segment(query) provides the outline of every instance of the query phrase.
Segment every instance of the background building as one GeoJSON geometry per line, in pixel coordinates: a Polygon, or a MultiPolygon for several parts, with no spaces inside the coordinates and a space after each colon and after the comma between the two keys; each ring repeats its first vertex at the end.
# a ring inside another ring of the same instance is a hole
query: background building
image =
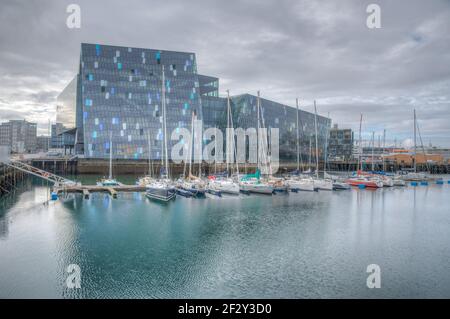
{"type": "Polygon", "coordinates": [[[37,149],[35,149],[39,152],[47,152],[48,150],[49,145],[50,141],[50,137],[48,136],[40,135],[42,136],[37,136],[37,149]]]}
{"type": "Polygon", "coordinates": [[[0,124],[0,145],[4,145],[10,147],[11,152],[16,153],[31,153],[36,151],[37,145],[37,124],[28,122],[24,120],[11,120],[8,122],[0,124]]]}
{"type": "Polygon", "coordinates": [[[351,129],[339,129],[336,123],[330,130],[329,134],[328,143],[328,156],[329,160],[348,160],[352,158],[354,146],[354,137],[353,133],[351,129]]]}
{"type": "MultiPolygon", "coordinates": [[[[205,127],[215,127],[224,128],[226,124],[226,99],[219,97],[219,78],[198,74],[195,53],[124,47],[82,43],[81,48],[79,72],[59,96],[57,103],[57,121],[67,130],[76,129],[74,134],[75,152],[82,154],[88,158],[108,158],[110,150],[110,134],[112,138],[112,150],[114,158],[129,159],[147,159],[151,153],[151,159],[160,159],[163,140],[161,103],[162,85],[166,86],[167,134],[180,127],[190,129],[192,114],[196,113],[198,119],[203,119],[205,127]],[[165,78],[164,85],[162,81],[162,69],[163,65],[165,78]]],[[[261,112],[264,118],[266,127],[278,127],[280,131],[280,157],[287,160],[296,159],[296,110],[297,109],[261,98],[261,112]]],[[[248,94],[232,97],[232,103],[234,126],[243,128],[256,127],[256,97],[248,94]]],[[[302,154],[309,151],[309,141],[314,131],[314,115],[300,110],[300,127],[302,154]]],[[[319,148],[323,154],[324,138],[328,132],[331,120],[318,115],[319,137],[319,148]]],[[[173,143],[169,141],[169,153],[173,143]]]]}
{"type": "Polygon", "coordinates": [[[405,166],[403,165],[409,166],[413,166],[415,157],[417,164],[444,164],[444,157],[440,154],[429,154],[417,153],[416,157],[412,152],[410,153],[401,153],[385,155],[384,157],[386,161],[390,161],[396,163],[394,164],[405,166]]]}

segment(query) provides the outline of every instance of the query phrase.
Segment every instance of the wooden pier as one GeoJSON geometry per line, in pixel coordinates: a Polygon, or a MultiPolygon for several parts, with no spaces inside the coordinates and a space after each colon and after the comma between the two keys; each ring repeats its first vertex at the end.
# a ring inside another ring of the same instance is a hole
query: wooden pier
{"type": "Polygon", "coordinates": [[[54,187],[53,191],[59,195],[63,193],[82,193],[84,198],[87,199],[89,198],[91,193],[99,192],[106,193],[110,194],[113,198],[117,198],[118,192],[143,192],[146,190],[145,186],[133,185],[108,186],[88,185],[78,185],[76,186],[66,186],[54,187]]]}

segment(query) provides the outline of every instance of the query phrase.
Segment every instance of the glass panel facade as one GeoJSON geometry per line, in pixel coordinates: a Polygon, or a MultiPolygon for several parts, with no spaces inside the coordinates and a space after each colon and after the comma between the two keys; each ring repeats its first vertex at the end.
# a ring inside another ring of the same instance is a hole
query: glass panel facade
{"type": "Polygon", "coordinates": [[[105,158],[109,156],[109,140],[112,133],[113,147],[113,158],[130,159],[148,158],[148,141],[150,136],[152,158],[156,159],[160,157],[163,140],[162,127],[162,65],[165,70],[165,84],[168,135],[177,127],[190,127],[192,110],[196,110],[200,119],[202,114],[198,78],[196,71],[196,62],[194,53],[165,51],[90,44],[82,44],[81,50],[80,73],[82,110],[84,138],[84,153],[86,157],[105,158]]]}
{"type": "MultiPolygon", "coordinates": [[[[204,119],[204,128],[217,127],[225,132],[227,99],[218,96],[219,78],[198,74],[195,54],[191,53],[82,43],[78,75],[61,94],[58,100],[58,120],[70,129],[74,122],[77,128],[76,141],[76,151],[88,158],[108,158],[110,150],[109,138],[112,133],[112,145],[113,158],[128,159],[146,159],[149,155],[149,138],[151,145],[151,157],[156,160],[160,159],[163,142],[162,121],[162,84],[166,88],[167,132],[169,136],[175,128],[184,127],[190,130],[192,113],[196,112],[198,119],[204,119]],[[165,83],[162,83],[162,66],[164,66],[165,83]]],[[[280,131],[280,160],[286,161],[296,160],[296,109],[292,107],[261,98],[262,114],[266,128],[277,127],[280,131]]],[[[256,127],[256,96],[246,94],[231,97],[231,103],[234,126],[243,128],[256,127]]],[[[309,142],[311,137],[314,151],[314,114],[300,110],[299,115],[301,153],[304,160],[309,154],[309,142]]],[[[325,137],[330,127],[330,119],[318,116],[319,155],[323,156],[325,137]]],[[[171,142],[169,137],[169,155],[172,146],[178,141],[171,142]]]]}

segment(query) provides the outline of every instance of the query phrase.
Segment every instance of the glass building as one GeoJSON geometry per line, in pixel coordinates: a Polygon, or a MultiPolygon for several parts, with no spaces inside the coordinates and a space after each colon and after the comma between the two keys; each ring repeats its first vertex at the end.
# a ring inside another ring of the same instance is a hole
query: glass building
{"type": "MultiPolygon", "coordinates": [[[[79,72],[57,99],[57,120],[67,129],[76,128],[75,147],[77,153],[82,154],[87,158],[108,158],[110,150],[110,136],[112,136],[112,146],[113,158],[128,159],[147,159],[150,153],[152,159],[160,159],[163,143],[161,98],[163,84],[166,94],[167,128],[169,148],[178,141],[169,142],[171,132],[180,128],[191,129],[191,120],[193,112],[204,121],[204,128],[217,127],[224,130],[226,126],[226,99],[219,96],[219,78],[198,74],[195,53],[124,47],[82,43],[81,48],[79,72]],[[162,67],[166,81],[162,83],[162,67]]],[[[296,160],[296,110],[297,109],[261,98],[261,111],[267,128],[274,127],[280,128],[280,160],[296,160]]],[[[248,94],[231,97],[234,126],[243,128],[256,127],[256,97],[248,94]]],[[[310,135],[314,133],[314,114],[299,110],[301,153],[308,152],[310,135]]],[[[319,147],[324,144],[324,138],[330,126],[330,119],[319,116],[318,121],[320,142],[319,147]]]]}
{"type": "Polygon", "coordinates": [[[337,123],[330,131],[329,135],[328,144],[328,160],[349,160],[352,158],[354,143],[354,137],[353,133],[351,129],[339,129],[337,123]]]}

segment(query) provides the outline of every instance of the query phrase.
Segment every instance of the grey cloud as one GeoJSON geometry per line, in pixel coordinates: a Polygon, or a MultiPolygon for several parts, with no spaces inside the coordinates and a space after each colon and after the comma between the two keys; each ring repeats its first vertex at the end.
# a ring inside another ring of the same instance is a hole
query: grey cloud
{"type": "Polygon", "coordinates": [[[371,30],[366,27],[366,7],[371,1],[249,1],[140,1],[75,1],[81,6],[82,26],[80,30],[70,30],[65,26],[66,6],[74,1],[1,1],[0,14],[0,98],[9,102],[0,104],[1,119],[15,114],[10,112],[19,106],[23,109],[37,108],[45,111],[29,110],[44,130],[49,117],[54,119],[54,97],[71,79],[77,68],[80,42],[101,43],[197,52],[199,72],[221,77],[221,94],[228,88],[234,94],[261,91],[263,97],[293,105],[296,97],[300,98],[305,109],[311,111],[312,101],[316,98],[321,115],[330,112],[332,119],[341,125],[358,129],[359,112],[365,113],[365,127],[366,131],[388,129],[390,133],[404,139],[410,136],[412,109],[417,108],[424,137],[436,143],[449,146],[450,98],[449,94],[450,80],[450,2],[445,0],[419,1],[376,1],[382,9],[382,29],[371,30]]]}

